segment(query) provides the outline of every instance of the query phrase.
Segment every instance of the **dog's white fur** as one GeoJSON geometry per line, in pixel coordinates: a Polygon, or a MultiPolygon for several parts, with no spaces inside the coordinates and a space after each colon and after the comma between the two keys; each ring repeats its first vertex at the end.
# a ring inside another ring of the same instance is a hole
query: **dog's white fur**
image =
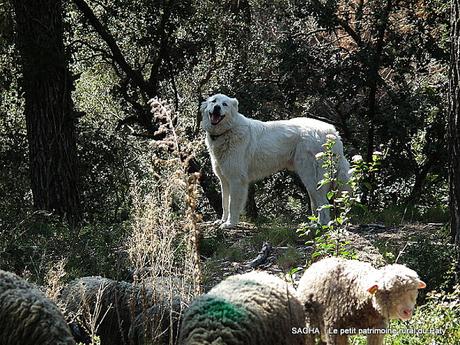
{"type": "MultiPolygon", "coordinates": [[[[343,153],[343,146],[339,136],[334,126],[321,121],[309,118],[296,118],[289,120],[263,122],[248,118],[238,112],[238,100],[221,94],[217,94],[210,97],[201,104],[202,120],[202,126],[206,133],[206,145],[210,154],[213,171],[218,177],[221,185],[223,214],[220,222],[222,228],[233,227],[237,225],[247,197],[249,183],[267,176],[283,169],[293,170],[299,175],[309,194],[312,210],[316,210],[322,206],[328,204],[327,195],[330,186],[318,187],[318,183],[323,177],[323,168],[314,155],[324,151],[322,146],[326,141],[326,135],[333,134],[337,139],[333,149],[339,158],[338,163],[338,179],[347,182],[349,165],[343,153]]],[[[329,213],[327,209],[321,209],[319,216],[321,223],[326,224],[329,220],[329,213]]]]}

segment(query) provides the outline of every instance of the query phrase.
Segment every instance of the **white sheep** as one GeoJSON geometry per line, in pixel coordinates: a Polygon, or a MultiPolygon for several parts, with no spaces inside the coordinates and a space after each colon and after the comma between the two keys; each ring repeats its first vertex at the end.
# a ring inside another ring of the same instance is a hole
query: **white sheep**
{"type": "Polygon", "coordinates": [[[71,282],[62,289],[59,299],[69,320],[78,319],[85,330],[97,326],[96,334],[100,337],[101,345],[114,345],[133,344],[140,345],[150,341],[155,341],[155,344],[169,344],[170,338],[177,332],[179,312],[170,308],[180,309],[181,302],[174,298],[171,304],[164,291],[155,291],[152,287],[139,286],[96,276],[80,278],[71,282]],[[168,331],[171,324],[175,329],[168,331]],[[169,320],[171,314],[174,320],[169,320]]]}
{"type": "Polygon", "coordinates": [[[310,332],[307,338],[307,344],[314,344],[315,328],[320,330],[322,340],[329,345],[343,345],[348,344],[348,335],[355,334],[367,334],[367,344],[382,345],[384,334],[378,330],[387,329],[389,319],[396,319],[407,320],[411,318],[415,306],[418,290],[427,286],[419,277],[416,272],[402,265],[395,264],[376,269],[367,263],[355,260],[347,260],[339,258],[326,258],[314,264],[306,270],[299,283],[298,292],[305,309],[308,328],[310,332]]]}
{"type": "Polygon", "coordinates": [[[179,345],[206,345],[210,344],[231,345],[299,345],[304,344],[304,336],[293,333],[292,328],[304,327],[305,319],[302,305],[297,297],[295,290],[284,281],[278,277],[261,272],[252,272],[241,275],[231,276],[220,283],[204,295],[195,300],[184,315],[179,338],[179,345]]]}
{"type": "Polygon", "coordinates": [[[12,273],[0,270],[0,345],[7,345],[74,345],[75,343],[68,326],[65,321],[63,316],[55,304],[45,297],[43,293],[31,284],[12,273]]]}

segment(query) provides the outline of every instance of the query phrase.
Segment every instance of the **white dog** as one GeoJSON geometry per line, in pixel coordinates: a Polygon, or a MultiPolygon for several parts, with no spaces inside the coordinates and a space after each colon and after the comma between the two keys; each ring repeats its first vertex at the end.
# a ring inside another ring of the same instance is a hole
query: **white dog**
{"type": "MultiPolygon", "coordinates": [[[[222,228],[229,228],[237,225],[247,197],[249,183],[267,176],[283,169],[293,170],[299,175],[309,194],[311,205],[311,209],[315,211],[322,206],[328,204],[327,193],[330,188],[326,185],[318,189],[318,183],[323,177],[323,169],[320,162],[316,159],[316,154],[324,151],[322,146],[326,141],[326,135],[333,134],[337,139],[333,149],[339,158],[338,165],[338,179],[342,181],[348,181],[348,173],[349,165],[343,154],[343,146],[339,136],[334,126],[314,119],[306,118],[296,118],[289,120],[264,122],[248,118],[238,112],[238,100],[221,94],[217,94],[210,97],[201,104],[202,120],[202,126],[206,132],[206,144],[210,154],[214,173],[218,176],[221,185],[223,214],[220,222],[222,228]]],[[[329,220],[329,213],[327,209],[322,209],[319,213],[320,222],[326,224],[329,220]]]]}

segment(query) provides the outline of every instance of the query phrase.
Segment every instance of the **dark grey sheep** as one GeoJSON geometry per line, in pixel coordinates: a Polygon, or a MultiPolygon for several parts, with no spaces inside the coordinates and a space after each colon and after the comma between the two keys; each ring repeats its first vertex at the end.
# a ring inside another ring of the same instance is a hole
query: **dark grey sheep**
{"type": "MultiPolygon", "coordinates": [[[[63,306],[67,319],[72,320],[78,319],[83,328],[89,330],[93,329],[100,338],[102,345],[129,345],[133,344],[140,345],[152,343],[159,344],[169,344],[170,335],[175,333],[169,331],[171,307],[177,305],[169,302],[168,294],[164,291],[154,291],[152,287],[138,286],[125,282],[120,282],[100,277],[84,277],[71,282],[62,289],[59,298],[60,302],[63,306]]],[[[177,327],[177,323],[174,318],[171,325],[177,327]]],[[[177,318],[177,312],[172,315],[177,318]]]]}
{"type": "Polygon", "coordinates": [[[140,313],[132,323],[129,332],[129,340],[136,345],[147,345],[170,344],[170,340],[174,344],[178,337],[179,326],[183,307],[180,299],[174,299],[171,305],[155,305],[140,313]]]}
{"type": "Polygon", "coordinates": [[[184,345],[243,345],[304,345],[304,335],[295,334],[292,329],[304,327],[305,321],[303,307],[294,290],[283,280],[275,276],[262,272],[252,272],[230,277],[220,283],[204,295],[195,300],[184,315],[181,327],[179,344],[184,345]]]}
{"type": "Polygon", "coordinates": [[[68,326],[65,321],[63,316],[55,304],[48,299],[44,294],[31,284],[12,273],[0,270],[0,345],[74,345],[75,343],[68,326]]]}

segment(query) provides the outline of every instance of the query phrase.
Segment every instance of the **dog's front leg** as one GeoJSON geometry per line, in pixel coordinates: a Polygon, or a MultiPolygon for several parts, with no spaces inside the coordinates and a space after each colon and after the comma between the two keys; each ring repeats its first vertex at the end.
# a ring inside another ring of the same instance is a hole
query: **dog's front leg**
{"type": "Polygon", "coordinates": [[[221,175],[217,177],[219,177],[221,189],[222,205],[222,209],[223,211],[221,219],[214,222],[214,224],[219,225],[224,223],[228,220],[229,212],[229,185],[227,180],[221,175]]]}
{"type": "Polygon", "coordinates": [[[229,183],[229,214],[226,222],[221,225],[221,228],[230,228],[234,227],[238,224],[240,215],[244,207],[247,198],[249,183],[248,179],[242,176],[234,177],[228,179],[229,183]]]}

